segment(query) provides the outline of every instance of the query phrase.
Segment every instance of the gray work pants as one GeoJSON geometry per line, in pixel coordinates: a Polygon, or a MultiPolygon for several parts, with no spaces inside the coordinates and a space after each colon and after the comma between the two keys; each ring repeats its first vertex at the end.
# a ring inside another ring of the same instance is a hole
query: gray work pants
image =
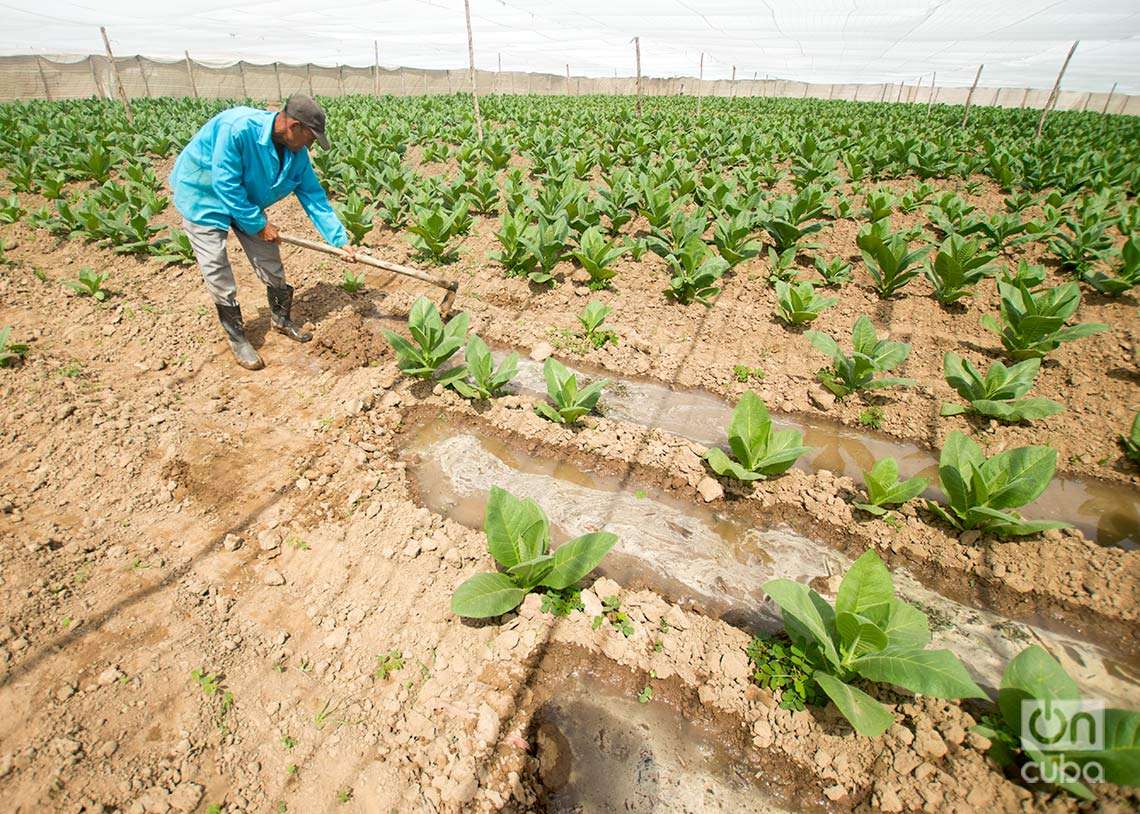
{"type": "MultiPolygon", "coordinates": [[[[183,219],[182,227],[188,237],[199,264],[208,293],[216,304],[228,306],[237,305],[237,287],[226,249],[228,231],[198,225],[183,219]]],[[[268,287],[283,287],[286,283],[279,245],[244,233],[236,228],[232,231],[237,237],[259,279],[268,287]]]]}

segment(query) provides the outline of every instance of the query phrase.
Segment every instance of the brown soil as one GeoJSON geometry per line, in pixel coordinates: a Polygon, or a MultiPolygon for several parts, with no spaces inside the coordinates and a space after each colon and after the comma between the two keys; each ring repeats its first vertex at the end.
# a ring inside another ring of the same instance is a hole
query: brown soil
{"type": "MultiPolygon", "coordinates": [[[[529,603],[497,623],[463,624],[448,609],[453,586],[489,564],[483,536],[415,506],[396,442],[404,405],[469,415],[454,397],[403,381],[371,321],[404,313],[425,287],[369,270],[365,292],[344,294],[336,262],[298,250],[285,253],[299,315],[317,334],[305,347],[269,331],[265,297],[240,252],[233,255],[248,332],[269,366],[256,374],[235,368],[195,269],[178,270],[14,227],[0,227],[16,266],[0,270],[0,322],[33,347],[24,365],[0,373],[0,795],[11,812],[199,811],[224,801],[226,811],[375,811],[534,810],[543,792],[528,725],[545,692],[533,665],[543,642],[580,647],[605,669],[657,674],[665,704],[688,698],[747,727],[753,758],[828,810],[1073,810],[1070,799],[1017,786],[983,758],[984,740],[966,733],[975,713],[955,704],[885,695],[900,720],[880,742],[854,736],[832,709],[790,714],[749,682],[742,652],[747,636],[724,622],[681,611],[646,591],[622,595],[636,632],[628,639],[579,615],[558,622],[529,603]],[[104,305],[70,295],[61,284],[86,264],[109,272],[113,297],[104,305]],[[660,654],[645,645],[661,615],[678,622],[660,654]],[[386,679],[376,676],[377,658],[396,649],[405,663],[386,679]],[[197,668],[219,676],[212,694],[190,675],[197,668]]],[[[525,348],[576,329],[575,315],[591,297],[611,304],[620,343],[585,354],[590,363],[736,397],[745,388],[731,376],[736,363],[765,369],[759,393],[780,410],[811,413],[812,375],[824,363],[801,336],[777,324],[761,258],[736,269],[714,307],[670,305],[659,293],[666,279],[658,258],[622,262],[614,291],[591,293],[566,281],[547,291],[507,278],[484,258],[493,241],[494,219],[478,218],[456,264],[441,271],[461,283],[458,305],[488,339],[525,348]]],[[[849,552],[873,544],[892,562],[1019,617],[1046,616],[1095,638],[1135,634],[1137,553],[1097,549],[1075,536],[964,545],[910,515],[901,529],[853,523],[840,480],[792,473],[732,502],[758,517],[777,512],[849,552]]],[[[1067,404],[1067,412],[1030,427],[984,429],[988,449],[1048,439],[1069,471],[1137,483],[1114,442],[1137,406],[1134,303],[1086,297],[1080,319],[1108,321],[1113,331],[1063,347],[1044,368],[1036,392],[1067,404]]],[[[951,395],[941,377],[941,352],[961,345],[976,362],[996,355],[997,343],[976,325],[979,313],[996,309],[992,283],[964,313],[941,310],[919,281],[895,301],[878,303],[861,275],[817,327],[845,335],[858,312],[915,345],[903,372],[923,385],[882,395],[886,431],[933,445],[964,419],[936,419],[939,401],[951,395]]],[[[594,418],[578,433],[551,428],[517,400],[500,400],[481,420],[553,450],[658,472],[663,485],[686,492],[705,476],[690,442],[594,418]]],[[[407,237],[378,228],[368,241],[385,259],[409,261],[407,237]]],[[[299,205],[287,201],[274,216],[284,229],[311,234],[299,205]]],[[[855,253],[842,224],[824,231],[825,253],[855,253]]],[[[852,398],[828,412],[852,424],[864,405],[852,398]]],[[[1130,810],[1137,797],[1109,790],[1106,809],[1130,810]]]]}

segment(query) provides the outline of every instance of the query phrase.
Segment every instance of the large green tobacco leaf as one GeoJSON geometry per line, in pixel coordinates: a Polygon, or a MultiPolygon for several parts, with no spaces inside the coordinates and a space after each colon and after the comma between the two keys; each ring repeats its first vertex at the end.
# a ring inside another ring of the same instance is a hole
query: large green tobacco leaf
{"type": "Polygon", "coordinates": [[[893,582],[889,572],[883,562],[873,550],[868,550],[854,562],[841,582],[836,598],[835,609],[837,613],[858,614],[880,625],[886,622],[894,592],[893,582]]]}
{"type": "Polygon", "coordinates": [[[960,661],[948,650],[908,649],[889,649],[863,656],[852,663],[852,667],[862,676],[873,681],[897,685],[916,693],[950,699],[987,697],[969,676],[960,661]]]}
{"type": "Polygon", "coordinates": [[[988,505],[996,509],[1014,508],[1030,503],[1041,495],[1052,479],[1056,466],[1056,450],[1045,446],[1027,446],[1005,451],[987,460],[981,467],[981,473],[987,484],[989,495],[988,505]]]}
{"type": "Polygon", "coordinates": [[[519,499],[500,487],[492,486],[485,511],[484,526],[490,552],[497,562],[505,568],[510,568],[544,554],[548,545],[548,522],[540,507],[531,499],[519,499]]]}
{"type": "Polygon", "coordinates": [[[529,590],[539,584],[549,572],[553,566],[553,555],[543,553],[533,558],[519,563],[507,570],[509,575],[514,583],[521,588],[529,590]]]}
{"type": "Polygon", "coordinates": [[[862,691],[846,684],[831,675],[817,671],[814,675],[814,679],[858,733],[867,737],[877,737],[883,734],[894,721],[894,715],[882,704],[862,691]]]}
{"type": "Polygon", "coordinates": [[[888,644],[886,633],[877,625],[863,616],[845,611],[838,611],[835,619],[837,632],[845,657],[860,656],[880,651],[886,648],[888,644]]]}
{"type": "Polygon", "coordinates": [[[471,618],[488,618],[501,615],[517,607],[526,596],[527,591],[516,586],[507,574],[497,573],[480,573],[473,576],[460,585],[452,595],[451,606],[452,611],[461,616],[471,618]]]}
{"type": "Polygon", "coordinates": [[[771,418],[763,401],[750,391],[743,394],[733,414],[728,430],[729,445],[737,460],[747,469],[754,469],[757,461],[766,449],[772,426],[771,418]]]}
{"type": "Polygon", "coordinates": [[[775,579],[764,583],[761,588],[780,606],[786,629],[794,639],[799,638],[807,644],[815,644],[835,668],[839,668],[840,660],[834,641],[834,615],[832,609],[816,595],[806,585],[786,579],[775,579]]]}
{"type": "Polygon", "coordinates": [[[617,536],[607,532],[596,532],[586,534],[565,543],[555,549],[553,556],[553,567],[542,580],[543,585],[558,590],[568,588],[576,583],[597,566],[617,541],[617,536]]]}
{"type": "Polygon", "coordinates": [[[900,599],[893,598],[890,604],[887,621],[884,630],[891,646],[903,648],[922,648],[931,641],[928,617],[912,605],[900,599]]]}
{"type": "Polygon", "coordinates": [[[1105,778],[1108,782],[1132,786],[1140,786],[1140,712],[1109,708],[1104,710],[1104,749],[1066,753],[1067,758],[1080,764],[1097,763],[1103,768],[1105,778]]]}
{"type": "Polygon", "coordinates": [[[1021,704],[1022,700],[1061,700],[1072,701],[1080,698],[1079,688],[1055,659],[1039,646],[1033,645],[1024,650],[1012,659],[1005,669],[997,702],[1004,719],[1014,733],[1022,733],[1021,704]]]}

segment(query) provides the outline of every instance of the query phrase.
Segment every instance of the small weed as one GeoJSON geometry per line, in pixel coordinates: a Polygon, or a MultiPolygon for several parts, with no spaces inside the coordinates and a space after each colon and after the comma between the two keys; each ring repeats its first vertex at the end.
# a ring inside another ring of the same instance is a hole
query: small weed
{"type": "Polygon", "coordinates": [[[885,514],[882,519],[887,525],[897,530],[902,528],[902,520],[894,513],[885,514]]]}
{"type": "Polygon", "coordinates": [[[628,614],[620,610],[620,597],[615,595],[602,599],[603,614],[596,616],[592,623],[592,628],[596,630],[600,627],[605,619],[609,620],[612,626],[616,628],[627,638],[633,635],[634,630],[628,614]]]}
{"type": "Polygon", "coordinates": [[[640,499],[644,499],[648,496],[646,490],[642,489],[639,489],[635,491],[635,498],[640,499]]]}
{"type": "Polygon", "coordinates": [[[297,764],[289,764],[286,769],[287,775],[291,776],[295,776],[298,774],[299,768],[297,764]]]}
{"type": "Polygon", "coordinates": [[[759,367],[751,367],[741,364],[733,366],[733,375],[739,383],[746,383],[753,379],[758,382],[763,381],[766,375],[764,370],[759,367]]]}
{"type": "Polygon", "coordinates": [[[382,656],[377,656],[378,666],[374,674],[375,678],[379,680],[386,680],[390,674],[403,668],[405,663],[401,651],[397,650],[392,650],[382,656]]]}
{"type": "Polygon", "coordinates": [[[223,809],[221,804],[215,803],[210,803],[207,807],[204,814],[222,814],[223,809]]]}
{"type": "Polygon", "coordinates": [[[286,750],[290,750],[294,749],[297,744],[297,740],[290,735],[287,734],[281,737],[281,742],[283,746],[286,750]]]}
{"type": "Polygon", "coordinates": [[[639,703],[645,704],[652,700],[653,695],[653,691],[651,686],[647,684],[639,693],[637,697],[639,703]]]}
{"type": "Polygon", "coordinates": [[[32,270],[32,272],[36,278],[42,282],[48,282],[48,276],[41,268],[35,267],[32,270]]]}
{"type": "Polygon", "coordinates": [[[557,617],[567,617],[574,611],[584,609],[580,589],[572,587],[560,591],[552,589],[543,594],[541,609],[542,612],[551,614],[557,617]]]}
{"type": "Polygon", "coordinates": [[[311,549],[310,545],[302,539],[296,536],[291,536],[286,539],[286,544],[296,550],[303,550],[307,551],[311,549]]]}
{"type": "Polygon", "coordinates": [[[107,272],[96,272],[88,267],[82,267],[77,279],[64,281],[64,285],[73,290],[80,296],[88,296],[100,302],[106,301],[110,294],[103,286],[109,275],[107,272]]]}
{"type": "Polygon", "coordinates": [[[216,694],[220,687],[220,683],[221,675],[217,673],[210,674],[203,669],[194,669],[191,673],[191,678],[198,683],[205,695],[212,696],[216,694]]]}
{"type": "Polygon", "coordinates": [[[350,801],[353,796],[353,792],[351,788],[342,788],[337,793],[337,800],[339,804],[344,804],[350,801]]]}
{"type": "Polygon", "coordinates": [[[872,406],[863,410],[858,417],[859,423],[864,426],[874,429],[880,429],[885,416],[882,408],[878,406],[872,406]]]}
{"type": "Polygon", "coordinates": [[[656,639],[653,646],[653,650],[658,653],[663,652],[664,648],[664,642],[660,639],[656,639]]]}
{"type": "Polygon", "coordinates": [[[353,274],[350,270],[345,270],[343,276],[340,286],[345,292],[351,294],[356,293],[364,287],[364,273],[353,274]]]}
{"type": "Polygon", "coordinates": [[[818,705],[826,701],[826,697],[813,679],[814,668],[807,653],[799,646],[781,638],[762,636],[753,639],[746,649],[747,656],[753,667],[753,679],[760,687],[780,692],[780,708],[796,711],[803,710],[807,704],[818,705]]]}
{"type": "Polygon", "coordinates": [[[302,672],[307,674],[311,671],[312,665],[310,661],[306,658],[302,658],[300,663],[299,668],[302,672]]]}
{"type": "Polygon", "coordinates": [[[323,729],[332,713],[336,710],[331,705],[331,699],[328,699],[314,717],[314,723],[317,729],[323,729]]]}
{"type": "Polygon", "coordinates": [[[669,622],[662,616],[659,621],[659,631],[664,634],[664,633],[668,633],[671,629],[669,622]]]}
{"type": "Polygon", "coordinates": [[[59,371],[60,375],[69,378],[76,378],[82,375],[83,371],[82,364],[77,361],[72,361],[63,366],[59,371]]]}
{"type": "Polygon", "coordinates": [[[283,801],[278,801],[276,809],[277,814],[286,814],[287,810],[287,804],[283,801]]]}

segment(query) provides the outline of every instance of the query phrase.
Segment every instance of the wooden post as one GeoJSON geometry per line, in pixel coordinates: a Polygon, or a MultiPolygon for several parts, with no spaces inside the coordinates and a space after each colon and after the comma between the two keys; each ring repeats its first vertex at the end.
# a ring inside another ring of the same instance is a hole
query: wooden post
{"type": "Polygon", "coordinates": [[[243,97],[245,98],[249,98],[244,64],[244,60],[239,60],[238,65],[243,97]]]}
{"type": "Polygon", "coordinates": [[[312,67],[311,63],[306,63],[307,78],[310,98],[314,96],[313,90],[312,73],[311,69],[312,67]]]}
{"type": "Polygon", "coordinates": [[[344,83],[344,66],[339,64],[338,69],[338,96],[345,96],[344,83]]]}
{"type": "Polygon", "coordinates": [[[36,63],[43,87],[45,95],[46,101],[52,101],[52,97],[50,89],[43,66],[41,57],[37,54],[36,59],[36,63]]]}
{"type": "Polygon", "coordinates": [[[735,96],[736,84],[736,67],[734,64],[732,67],[732,72],[730,88],[730,99],[733,99],[735,96]]]}
{"type": "Polygon", "coordinates": [[[1072,44],[1062,65],[1049,96],[1040,116],[1035,135],[1035,139],[1039,139],[1041,136],[1046,117],[1051,109],[1055,104],[1059,94],[1059,88],[1064,74],[1072,56],[1079,43],[1079,39],[1072,44]]]}
{"type": "Polygon", "coordinates": [[[91,69],[92,76],[95,93],[96,98],[106,98],[106,95],[99,80],[97,71],[95,65],[95,57],[92,56],[88,58],[91,69]]]}
{"type": "Polygon", "coordinates": [[[105,27],[100,26],[100,30],[105,46],[108,58],[112,67],[119,95],[127,116],[128,121],[133,125],[133,115],[118,68],[114,58],[105,27]]]}
{"type": "Polygon", "coordinates": [[[701,110],[703,95],[703,59],[704,55],[702,50],[700,55],[697,94],[697,98],[696,115],[699,120],[701,114],[701,110]]]}
{"type": "Polygon", "coordinates": [[[275,61],[273,64],[279,102],[284,102],[284,99],[279,70],[279,63],[275,61]]]}
{"type": "Polygon", "coordinates": [[[374,95],[379,97],[379,66],[378,45],[378,41],[374,39],[374,80],[373,84],[374,88],[374,95]]]}
{"type": "Polygon", "coordinates": [[[972,98],[978,83],[984,64],[980,64],[977,71],[966,100],[964,113],[961,127],[965,127],[967,123],[972,98]]]}
{"type": "Polygon", "coordinates": [[[188,51],[185,51],[185,62],[193,97],[198,98],[199,96],[193,71],[192,66],[192,62],[190,57],[188,51]]]}
{"type": "Polygon", "coordinates": [[[495,93],[501,95],[502,92],[501,79],[502,70],[501,65],[501,52],[498,52],[497,57],[497,70],[495,84],[495,93]]]}
{"type": "Polygon", "coordinates": [[[452,92],[452,85],[451,80],[450,69],[446,69],[445,71],[447,83],[448,91],[449,96],[452,92]]]}
{"type": "Polygon", "coordinates": [[[887,89],[888,87],[887,83],[883,83],[879,101],[880,103],[885,101],[887,89]]]}
{"type": "Polygon", "coordinates": [[[1086,112],[1091,98],[1091,92],[1086,92],[1081,108],[1082,113],[1086,112]]]}
{"type": "Polygon", "coordinates": [[[929,118],[935,94],[936,78],[936,70],[932,76],[932,80],[926,115],[926,119],[929,120],[929,118]]]}
{"type": "Polygon", "coordinates": [[[424,96],[428,95],[428,73],[426,68],[423,75],[424,83],[424,96]]]}
{"type": "Polygon", "coordinates": [[[1107,114],[1108,108],[1118,84],[1117,82],[1114,82],[1106,99],[1102,111],[1102,115],[1107,114]]]}
{"type": "Polygon", "coordinates": [[[145,93],[147,98],[151,98],[152,95],[148,79],[146,75],[142,58],[140,55],[136,55],[136,60],[144,86],[145,93]]]}
{"type": "Polygon", "coordinates": [[[470,11],[470,0],[464,0],[469,56],[469,71],[478,141],[483,142],[483,129],[477,89],[476,74],[470,11]]]}
{"type": "Polygon", "coordinates": [[[636,114],[640,119],[642,112],[642,84],[639,37],[634,36],[636,67],[636,114]]]}
{"type": "Polygon", "coordinates": [[[1030,92],[1030,88],[1026,87],[1023,92],[1019,106],[1019,109],[1024,109],[1026,105],[1029,92],[1030,92]]]}

